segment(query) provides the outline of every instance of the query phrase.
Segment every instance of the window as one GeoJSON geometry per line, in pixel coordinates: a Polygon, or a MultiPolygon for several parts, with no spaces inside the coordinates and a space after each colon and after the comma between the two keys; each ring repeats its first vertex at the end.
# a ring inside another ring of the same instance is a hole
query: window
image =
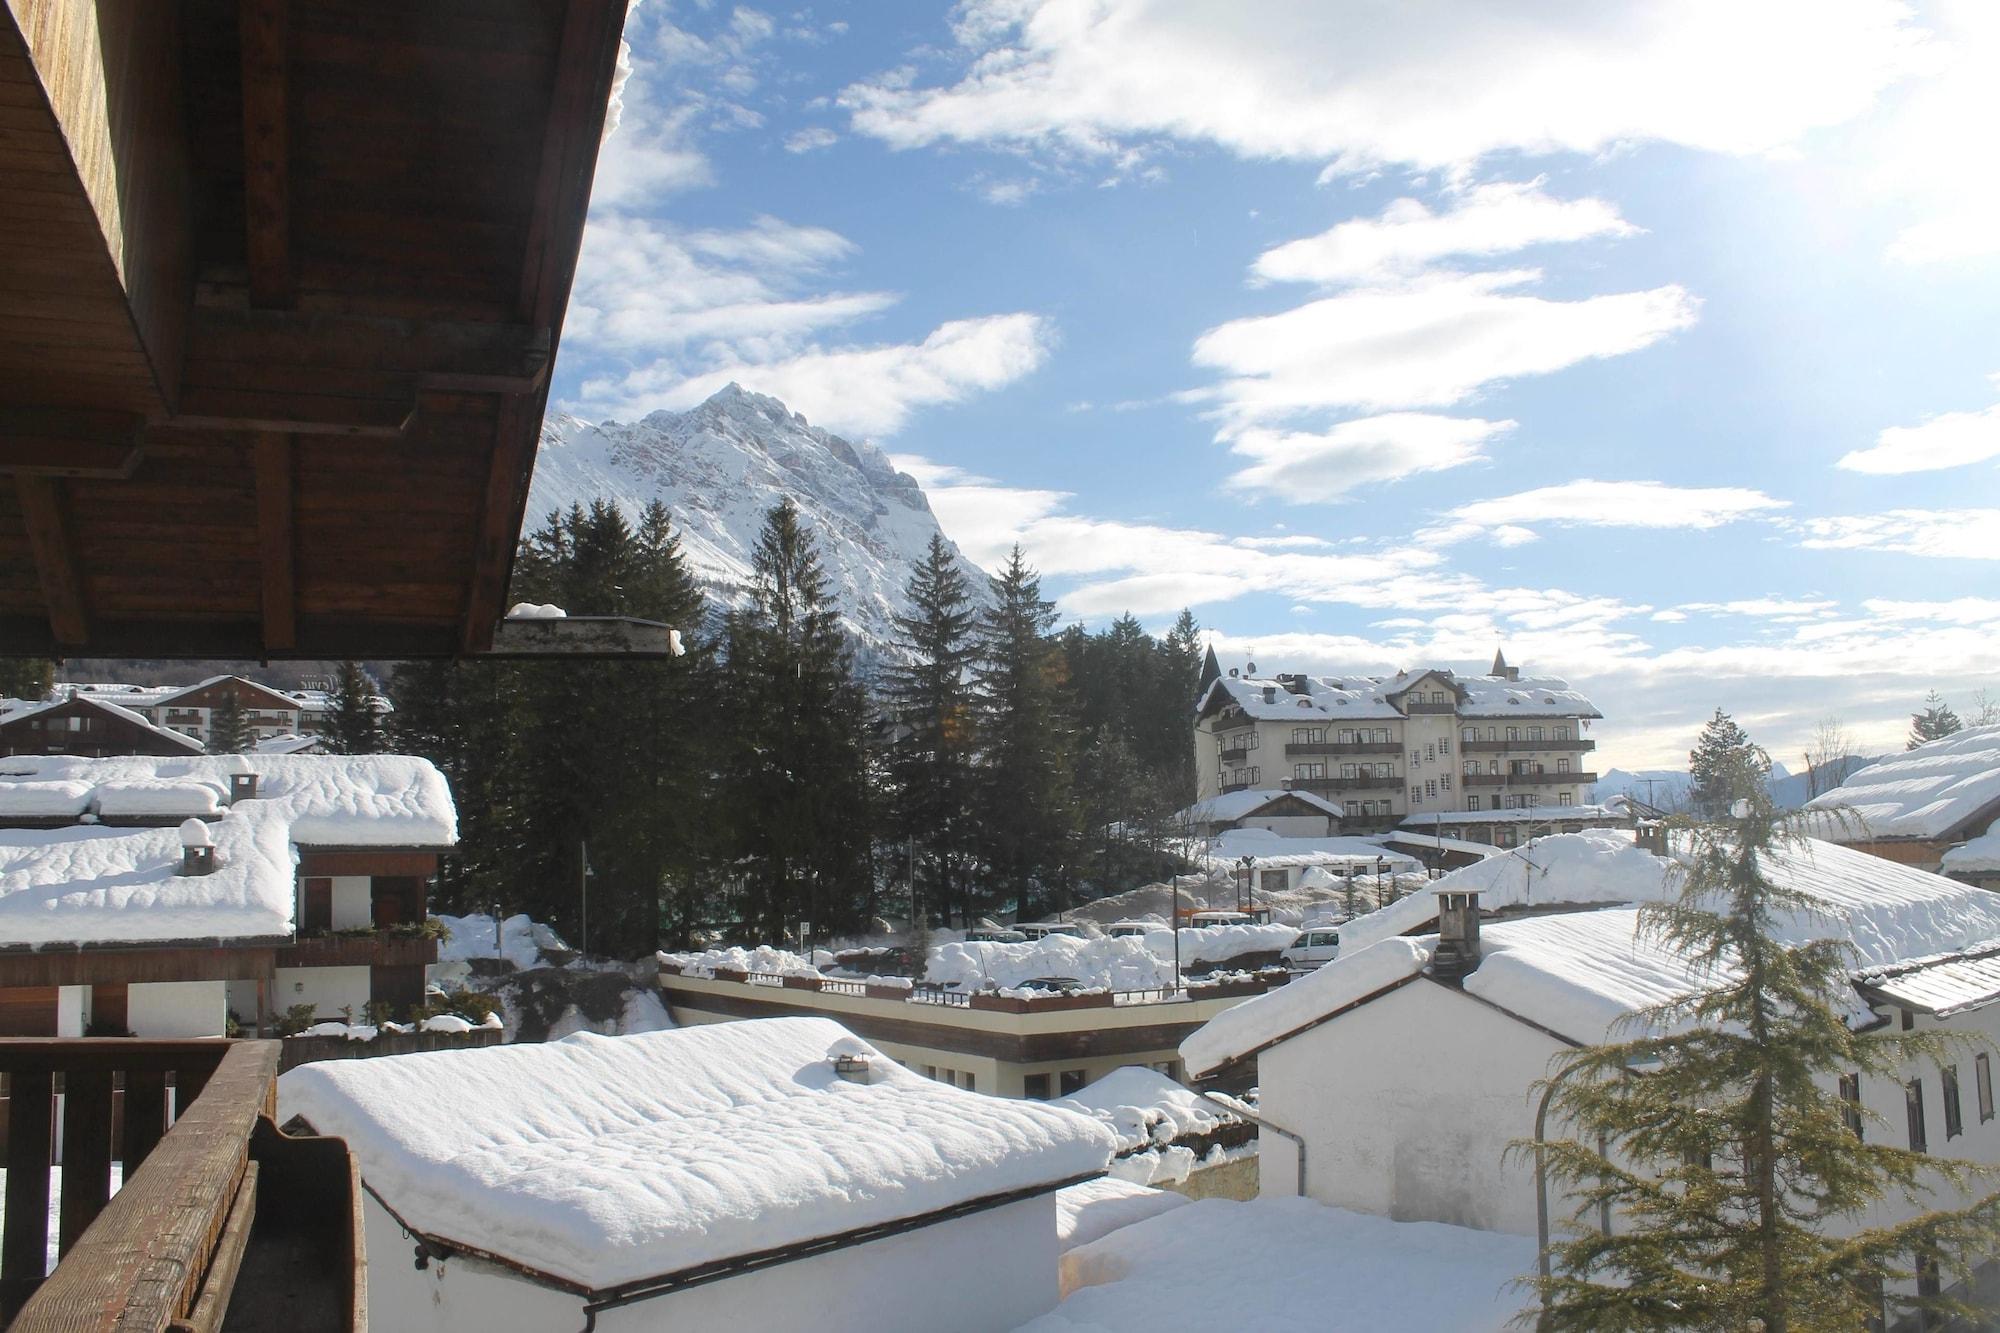
{"type": "Polygon", "coordinates": [[[1441,737],[1437,743],[1438,754],[1442,755],[1449,755],[1450,751],[1450,737],[1441,737]]]}
{"type": "Polygon", "coordinates": [[[1339,742],[1344,745],[1351,745],[1355,743],[1355,732],[1351,729],[1344,729],[1339,732],[1339,742]]]}
{"type": "Polygon", "coordinates": [[[1537,726],[1527,728],[1527,739],[1534,742],[1538,742],[1543,740],[1543,728],[1537,726]]]}
{"type": "Polygon", "coordinates": [[[1559,773],[1567,773],[1571,771],[1571,764],[1569,758],[1558,758],[1556,771],[1559,773]]]}
{"type": "Polygon", "coordinates": [[[1514,841],[1513,830],[1501,826],[1494,831],[1494,845],[1504,848],[1511,847],[1514,841]]]}
{"type": "Polygon", "coordinates": [[[1573,804],[1574,793],[1569,790],[1564,790],[1559,793],[1558,798],[1558,804],[1562,806],[1569,806],[1573,804]]]}
{"type": "MultiPolygon", "coordinates": [[[[1926,1252],[1919,1255],[1917,1264],[1916,1277],[1918,1297],[1922,1300],[1936,1300],[1941,1294],[1942,1288],[1938,1264],[1935,1254],[1926,1252]]],[[[1931,1328],[1931,1316],[1927,1313],[1920,1313],[1919,1328],[1931,1328]]]]}
{"type": "Polygon", "coordinates": [[[1839,1080],[1839,1095],[1843,1103],[1842,1116],[1848,1128],[1858,1140],[1864,1138],[1864,1130],[1860,1099],[1860,1073],[1842,1075],[1839,1080]]]}
{"type": "Polygon", "coordinates": [[[1572,738],[1569,726],[1558,726],[1554,728],[1553,735],[1554,739],[1559,740],[1568,740],[1572,738]]]}
{"type": "Polygon", "coordinates": [[[1462,732],[1462,740],[1467,743],[1474,743],[1478,740],[1477,727],[1465,727],[1462,732]]]}
{"type": "Polygon", "coordinates": [[[1325,779],[1325,763],[1296,763],[1294,767],[1294,780],[1308,781],[1325,779]]]}
{"type": "Polygon", "coordinates": [[[1994,1101],[1989,1057],[1987,1053],[1978,1053],[1975,1059],[1975,1074],[1976,1090],[1979,1118],[1982,1123],[1991,1120],[1994,1116],[1994,1101]]]}
{"type": "Polygon", "coordinates": [[[1477,795],[1469,795],[1467,798],[1467,809],[1470,811],[1477,811],[1481,809],[1481,797],[1477,795]]]}
{"type": "Polygon", "coordinates": [[[1435,780],[1426,780],[1425,785],[1425,794],[1427,798],[1434,799],[1437,794],[1437,784],[1435,780]]]}
{"type": "Polygon", "coordinates": [[[1288,872],[1282,868],[1272,870],[1260,870],[1259,875],[1259,888],[1266,893],[1285,893],[1288,889],[1288,872]]]}
{"type": "Polygon", "coordinates": [[[1451,791],[1452,782],[1451,773],[1447,772],[1439,776],[1438,783],[1441,791],[1451,791]]]}
{"type": "Polygon", "coordinates": [[[1426,761],[1434,761],[1437,756],[1437,746],[1434,743],[1425,745],[1425,757],[1426,761]]]}
{"type": "Polygon", "coordinates": [[[1432,691],[1430,697],[1430,703],[1443,705],[1446,701],[1446,694],[1442,691],[1432,691]]]}
{"type": "Polygon", "coordinates": [[[965,1071],[962,1077],[962,1086],[964,1090],[971,1091],[975,1091],[975,1074],[971,1071],[965,1071]]]}
{"type": "Polygon", "coordinates": [[[1420,803],[1421,799],[1421,788],[1413,784],[1409,789],[1409,799],[1412,804],[1420,803]]]}
{"type": "Polygon", "coordinates": [[[1086,1071],[1082,1069],[1060,1071],[1059,1079],[1060,1095],[1067,1097],[1081,1090],[1086,1084],[1086,1071]]]}
{"type": "Polygon", "coordinates": [[[1943,1067],[1942,1077],[1943,1107],[1947,1139],[1955,1138],[1963,1132],[1961,1102],[1957,1068],[1955,1064],[1943,1067]]]}
{"type": "Polygon", "coordinates": [[[330,878],[313,877],[303,880],[302,892],[303,896],[300,925],[302,931],[331,929],[332,882],[330,878]]]}
{"type": "Polygon", "coordinates": [[[1908,1145],[1911,1152],[1927,1152],[1922,1085],[1920,1080],[1912,1079],[1905,1087],[1908,1145]]]}
{"type": "Polygon", "coordinates": [[[1354,779],[1357,775],[1357,766],[1351,763],[1341,764],[1341,776],[1346,779],[1354,779]]]}
{"type": "Polygon", "coordinates": [[[1323,730],[1318,728],[1294,728],[1292,734],[1292,739],[1294,744],[1314,744],[1322,742],[1324,735],[1323,730]]]}
{"type": "Polygon", "coordinates": [[[1023,1086],[1024,1098],[1036,1100],[1050,1100],[1050,1075],[1046,1072],[1024,1075],[1023,1086]]]}
{"type": "Polygon", "coordinates": [[[1519,740],[1519,728],[1510,726],[1506,730],[1506,740],[1510,742],[1515,742],[1519,740]]]}
{"type": "Polygon", "coordinates": [[[1419,751],[1413,748],[1409,752],[1409,762],[1412,768],[1420,766],[1422,761],[1419,751]]]}

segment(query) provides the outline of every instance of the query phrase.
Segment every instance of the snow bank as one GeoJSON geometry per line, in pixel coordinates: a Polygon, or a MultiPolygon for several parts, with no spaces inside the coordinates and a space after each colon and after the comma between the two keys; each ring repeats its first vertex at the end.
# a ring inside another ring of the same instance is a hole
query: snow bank
{"type": "Polygon", "coordinates": [[[552,927],[533,920],[525,914],[516,914],[501,921],[497,953],[496,945],[495,918],[490,914],[475,913],[462,916],[439,916],[451,935],[439,944],[438,963],[464,962],[477,958],[503,958],[520,971],[543,966],[543,950],[568,948],[552,927]]]}
{"type": "Polygon", "coordinates": [[[505,618],[519,620],[546,620],[567,618],[567,612],[559,606],[552,604],[539,604],[523,602],[512,605],[505,618]]]}
{"type": "Polygon", "coordinates": [[[1926,743],[1858,770],[1839,786],[1809,801],[1806,809],[1826,816],[1814,832],[1831,840],[1853,842],[1878,837],[1945,837],[1969,819],[2000,800],[2000,725],[1965,729],[1951,736],[1926,743]]]}
{"type": "MultiPolygon", "coordinates": [[[[1052,935],[1041,940],[1014,944],[984,942],[945,944],[931,950],[925,976],[932,982],[975,988],[991,983],[1007,989],[1037,977],[1071,977],[1090,987],[1129,990],[1164,988],[1174,985],[1174,932],[1164,926],[1140,936],[1078,938],[1052,935]]],[[[1297,935],[1294,927],[1283,925],[1185,928],[1179,931],[1182,966],[1203,962],[1220,962],[1247,954],[1280,951],[1297,935]]]]}
{"type": "Polygon", "coordinates": [[[1414,976],[1429,964],[1433,941],[1397,937],[1383,940],[1356,952],[1343,954],[1331,964],[1223,1012],[1184,1039],[1179,1048],[1189,1074],[1198,1077],[1257,1050],[1379,990],[1414,976]]]}
{"type": "Polygon", "coordinates": [[[1056,1309],[1021,1328],[1020,1333],[1213,1333],[1217,1330],[1311,1329],[1329,1333],[1371,1333],[1382,1329],[1448,1330],[1452,1333],[1503,1333],[1529,1299],[1514,1282],[1535,1267],[1533,1239],[1431,1223],[1405,1223],[1289,1198],[1250,1201],[1201,1200],[1122,1227],[1065,1255],[1065,1279],[1077,1284],[1056,1309]]]}
{"type": "Polygon", "coordinates": [[[576,1035],[562,1041],[303,1065],[279,1079],[280,1121],[302,1114],[319,1132],[345,1138],[369,1186],[412,1226],[597,1289],[925,1213],[995,1194],[1045,1186],[1104,1169],[1112,1137],[1098,1122],[1053,1106],[973,1094],[911,1073],[870,1048],[880,1073],[869,1085],[838,1079],[826,1052],[849,1033],[831,1020],[799,1017],[734,1022],[628,1037],[576,1035]]]}
{"type": "Polygon", "coordinates": [[[750,950],[734,947],[697,952],[675,953],[661,952],[657,956],[660,961],[678,964],[686,973],[709,974],[718,969],[786,976],[814,977],[822,975],[809,958],[771,946],[759,946],[750,950]]]}
{"type": "Polygon", "coordinates": [[[104,818],[188,817],[219,814],[228,790],[210,783],[161,779],[135,779],[130,781],[102,783],[95,787],[93,797],[97,813],[104,818]]]}
{"type": "Polygon", "coordinates": [[[1114,1071],[1055,1103],[1105,1121],[1119,1137],[1121,1152],[1157,1143],[1166,1143],[1183,1136],[1202,1134],[1238,1119],[1168,1077],[1144,1066],[1126,1066],[1114,1071]]]}
{"type": "Polygon", "coordinates": [[[73,780],[0,782],[0,818],[75,818],[88,808],[92,790],[90,784],[73,780]]]}
{"type": "Polygon", "coordinates": [[[1064,1188],[1056,1194],[1059,1246],[1064,1253],[1095,1241],[1115,1230],[1192,1202],[1185,1195],[1149,1188],[1109,1176],[1064,1188]]]}

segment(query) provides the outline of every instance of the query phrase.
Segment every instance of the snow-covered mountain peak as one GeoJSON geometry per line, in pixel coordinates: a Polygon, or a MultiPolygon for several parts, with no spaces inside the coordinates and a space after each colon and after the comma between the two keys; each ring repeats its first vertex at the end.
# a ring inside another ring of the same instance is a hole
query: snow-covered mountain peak
{"type": "MultiPolygon", "coordinates": [[[[880,656],[894,635],[893,618],[905,610],[903,586],[939,526],[917,481],[896,470],[879,447],[850,441],[814,426],[779,400],[732,382],[695,407],[680,412],[656,411],[635,422],[590,423],[554,412],[546,418],[529,501],[528,522],[537,526],[552,511],[602,498],[615,502],[631,521],[656,497],[670,509],[692,570],[718,605],[742,605],[751,580],[751,554],[766,513],[784,496],[790,496],[815,535],[838,602],[864,656],[880,656]]],[[[982,603],[989,587],[985,574],[960,556],[961,567],[982,603]]]]}

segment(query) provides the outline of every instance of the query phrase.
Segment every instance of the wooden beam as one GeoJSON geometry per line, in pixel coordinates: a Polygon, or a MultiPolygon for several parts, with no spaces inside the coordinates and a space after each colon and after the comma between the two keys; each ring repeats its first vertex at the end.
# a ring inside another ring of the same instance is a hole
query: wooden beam
{"type": "Polygon", "coordinates": [[[327,435],[402,436],[414,422],[417,410],[413,392],[408,398],[355,398],[248,390],[185,387],[179,410],[163,424],[179,428],[327,435]]]}
{"type": "Polygon", "coordinates": [[[268,433],[257,436],[253,445],[261,585],[263,639],[266,652],[286,652],[296,646],[296,606],[293,453],[293,442],[283,434],[268,433]]]}
{"type": "Polygon", "coordinates": [[[289,150],[287,76],[289,21],[289,0],[241,0],[239,11],[244,157],[244,204],[249,285],[252,303],[263,308],[286,308],[294,301],[294,283],[289,232],[289,150]]]}
{"type": "Polygon", "coordinates": [[[128,478],[139,461],[144,420],[136,414],[104,411],[32,408],[0,408],[0,473],[29,474],[46,477],[86,477],[119,479],[128,478]]]}
{"type": "Polygon", "coordinates": [[[494,632],[491,650],[482,656],[497,658],[556,657],[581,658],[658,659],[681,655],[678,633],[663,623],[628,617],[568,617],[549,619],[503,619],[494,632]]]}
{"type": "Polygon", "coordinates": [[[328,313],[261,310],[198,305],[192,314],[188,383],[249,389],[291,383],[287,373],[306,367],[381,375],[384,382],[425,389],[510,393],[534,391],[546,378],[553,338],[550,327],[491,322],[389,318],[328,313]]]}
{"type": "Polygon", "coordinates": [[[53,478],[23,474],[15,477],[15,486],[47,607],[51,636],[57,646],[78,647],[89,641],[89,619],[63,482],[53,478]]]}

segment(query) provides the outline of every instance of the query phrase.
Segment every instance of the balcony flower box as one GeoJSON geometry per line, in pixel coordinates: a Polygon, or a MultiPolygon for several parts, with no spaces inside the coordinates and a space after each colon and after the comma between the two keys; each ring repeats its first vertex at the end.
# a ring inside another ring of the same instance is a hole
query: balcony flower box
{"type": "Polygon", "coordinates": [[[749,975],[746,970],[723,968],[714,968],[711,973],[713,980],[741,983],[747,983],[749,975]]]}
{"type": "Polygon", "coordinates": [[[787,975],[782,978],[783,987],[787,989],[794,989],[817,992],[822,989],[822,978],[787,975]]]}
{"type": "Polygon", "coordinates": [[[1024,998],[980,992],[975,992],[969,996],[969,1008],[976,1010],[1019,1014],[1028,1012],[1029,1002],[1024,998]]]}
{"type": "Polygon", "coordinates": [[[909,1000],[913,994],[913,988],[871,982],[864,983],[864,994],[866,998],[901,1001],[909,1000]]]}
{"type": "Polygon", "coordinates": [[[1052,993],[1037,995],[1024,1001],[1028,1012],[1040,1012],[1063,1011],[1113,1006],[1113,998],[1109,990],[1092,992],[1052,993]]]}
{"type": "Polygon", "coordinates": [[[671,975],[683,975],[683,966],[677,962],[660,961],[658,965],[660,973],[671,975]]]}
{"type": "Polygon", "coordinates": [[[1261,979],[1233,979],[1233,980],[1204,984],[1189,984],[1186,989],[1189,999],[1202,1000],[1259,995],[1267,989],[1267,983],[1261,979]]]}

